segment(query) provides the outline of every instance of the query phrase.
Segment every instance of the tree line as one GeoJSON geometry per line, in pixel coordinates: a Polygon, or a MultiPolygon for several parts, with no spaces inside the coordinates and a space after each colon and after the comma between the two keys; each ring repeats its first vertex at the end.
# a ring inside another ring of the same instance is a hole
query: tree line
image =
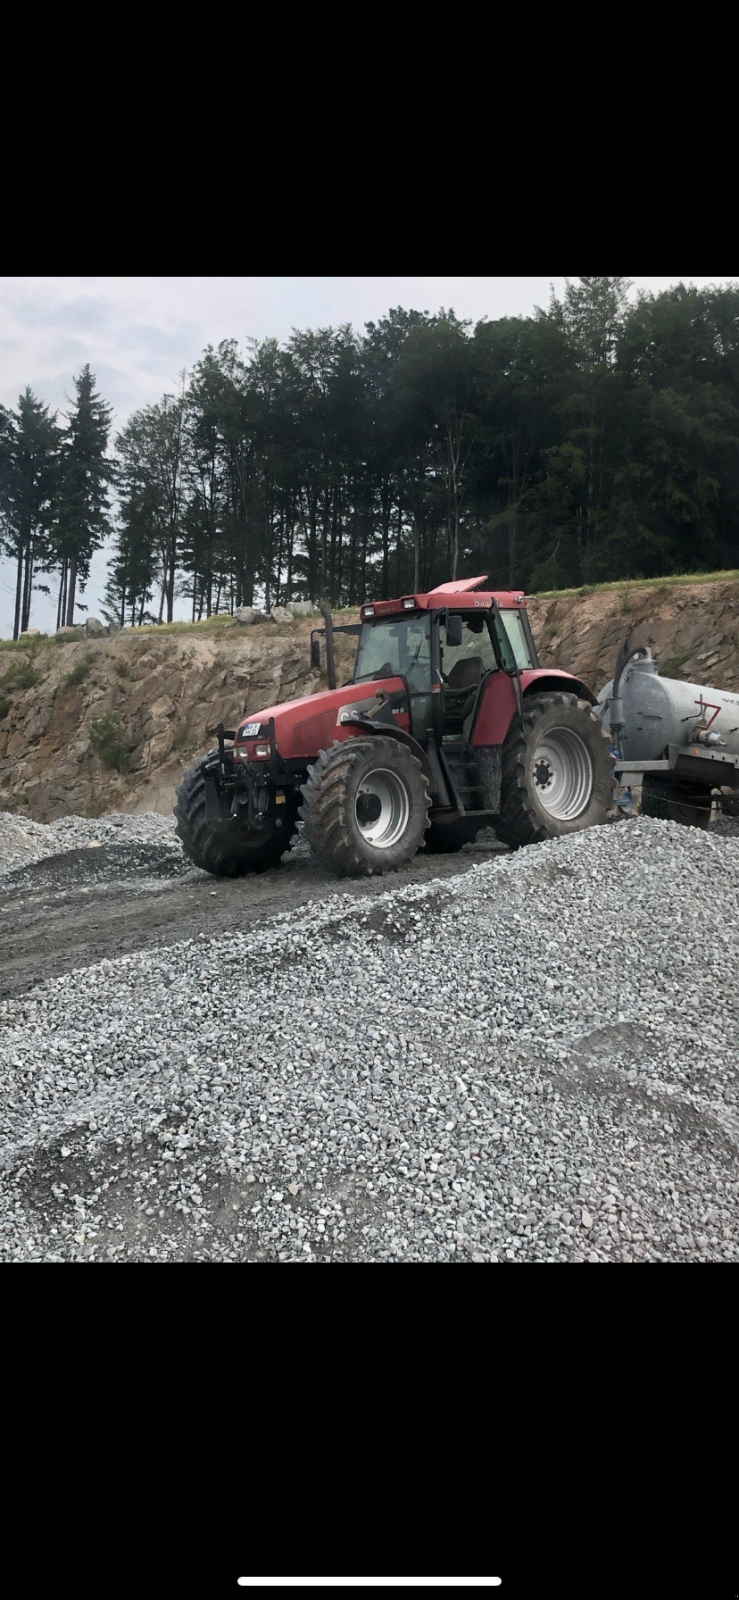
{"type": "Polygon", "coordinates": [[[186,598],[193,620],[257,601],[267,607],[296,598],[327,598],[334,606],[426,588],[447,578],[487,571],[495,585],[544,589],[739,565],[739,284],[699,290],[684,285],[629,301],[627,279],[583,276],[531,315],[470,324],[443,309],[435,315],[396,308],[358,334],[350,325],[294,333],[285,343],[229,340],[207,348],[175,392],[137,411],[111,441],[111,410],[97,393],[89,365],[75,381],[75,399],[63,424],[27,389],[15,411],[0,411],[0,540],[16,566],[16,634],[29,624],[32,591],[56,575],[58,624],[76,620],[93,552],[113,533],[104,612],[123,624],[172,620],[176,601],[186,598]]]}

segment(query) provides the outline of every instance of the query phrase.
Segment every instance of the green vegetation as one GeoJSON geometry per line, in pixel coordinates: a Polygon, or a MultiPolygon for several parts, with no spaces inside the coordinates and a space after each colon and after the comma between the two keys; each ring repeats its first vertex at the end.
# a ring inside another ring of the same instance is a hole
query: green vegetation
{"type": "Polygon", "coordinates": [[[13,653],[34,652],[51,642],[49,635],[42,634],[35,638],[14,640],[6,639],[0,639],[0,651],[5,651],[13,653]]]}
{"type": "Polygon", "coordinates": [[[35,669],[30,658],[26,657],[13,661],[7,670],[0,678],[0,686],[9,689],[26,689],[32,687],[39,679],[40,675],[35,669]]]}
{"type": "Polygon", "coordinates": [[[5,696],[0,696],[0,720],[3,720],[8,714],[11,708],[11,703],[5,696]]]}
{"type": "MultiPolygon", "coordinates": [[[[695,572],[665,576],[657,578],[638,578],[630,579],[629,590],[649,588],[664,591],[671,587],[718,582],[739,581],[739,568],[708,572],[695,572]]],[[[566,597],[583,597],[593,593],[624,592],[623,582],[617,581],[609,581],[593,585],[589,585],[536,592],[532,592],[529,598],[544,599],[554,599],[566,597]]]]}
{"type": "Polygon", "coordinates": [[[102,761],[104,765],[120,772],[125,772],[128,766],[129,754],[125,741],[125,731],[122,719],[118,712],[110,711],[92,721],[90,733],[90,744],[102,761]]]}
{"type": "Polygon", "coordinates": [[[659,672],[660,676],[668,678],[678,678],[682,667],[691,657],[693,652],[689,651],[680,655],[668,658],[659,664],[659,672]]]}
{"type": "Polygon", "coordinates": [[[96,799],[92,799],[88,802],[87,806],[83,808],[79,814],[89,819],[96,819],[103,815],[108,808],[106,799],[101,798],[96,799]]]}
{"type": "Polygon", "coordinates": [[[74,622],[77,588],[87,582],[92,556],[110,530],[107,490],[116,473],[115,463],[106,455],[112,410],[95,391],[95,380],[88,363],[73,381],[75,393],[63,427],[27,386],[14,413],[0,406],[0,552],[15,562],[16,594],[13,635],[17,639],[29,625],[34,588],[50,593],[49,585],[38,583],[39,574],[58,573],[57,625],[74,622]]]}
{"type": "Polygon", "coordinates": [[[67,685],[74,686],[83,682],[88,676],[91,670],[95,657],[94,652],[86,651],[72,669],[66,676],[64,681],[67,685]]]}

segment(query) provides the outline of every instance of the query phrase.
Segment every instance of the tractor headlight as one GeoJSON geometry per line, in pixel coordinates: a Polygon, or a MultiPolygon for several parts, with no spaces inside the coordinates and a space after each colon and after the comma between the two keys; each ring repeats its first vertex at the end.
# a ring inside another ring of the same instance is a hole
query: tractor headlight
{"type": "Polygon", "coordinates": [[[268,742],[266,743],[259,743],[255,746],[254,753],[254,758],[268,758],[270,755],[270,746],[268,742]]]}

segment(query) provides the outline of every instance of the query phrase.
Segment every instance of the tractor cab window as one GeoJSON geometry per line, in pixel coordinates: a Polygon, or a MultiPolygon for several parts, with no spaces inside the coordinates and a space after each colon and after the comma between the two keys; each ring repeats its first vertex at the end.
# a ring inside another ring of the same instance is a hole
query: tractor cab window
{"type": "Polygon", "coordinates": [[[428,694],[430,687],[430,613],[418,612],[407,616],[378,618],[374,622],[364,621],[360,633],[353,681],[357,682],[392,676],[403,676],[406,680],[411,694],[428,694]]]}
{"type": "Polygon", "coordinates": [[[496,669],[497,664],[485,612],[462,616],[462,643],[458,646],[451,646],[447,643],[445,622],[440,625],[440,655],[443,687],[453,689],[476,687],[485,673],[496,669]]]}
{"type": "Polygon", "coordinates": [[[499,611],[495,619],[498,629],[498,635],[502,642],[504,664],[509,665],[509,657],[512,652],[516,667],[521,671],[535,666],[525,629],[522,614],[518,611],[508,609],[499,611]]]}

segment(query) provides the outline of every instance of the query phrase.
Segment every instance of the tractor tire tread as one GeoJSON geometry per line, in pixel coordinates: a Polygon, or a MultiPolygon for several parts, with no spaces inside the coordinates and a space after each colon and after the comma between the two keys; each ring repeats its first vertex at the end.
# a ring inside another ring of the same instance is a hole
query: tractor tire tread
{"type": "MultiPolygon", "coordinates": [[[[573,830],[549,828],[533,807],[526,777],[526,764],[532,737],[542,716],[554,706],[589,715],[602,737],[605,750],[610,751],[609,737],[592,705],[574,694],[565,692],[547,692],[528,696],[523,702],[523,728],[519,717],[515,718],[503,745],[501,791],[501,809],[493,824],[498,839],[514,850],[573,830]]],[[[611,790],[610,805],[604,814],[604,819],[615,802],[616,788],[614,781],[611,790]]]]}
{"type": "Polygon", "coordinates": [[[304,837],[315,859],[325,868],[339,875],[351,877],[381,875],[398,870],[408,859],[386,859],[391,853],[376,851],[370,859],[363,853],[361,842],[354,837],[350,822],[352,804],[346,795],[349,780],[370,751],[374,754],[379,744],[392,746],[391,760],[398,759],[398,752],[402,751],[401,761],[410,763],[412,772],[422,778],[425,803],[423,830],[428,826],[430,799],[420,763],[405,747],[391,739],[364,738],[360,737],[335,742],[320,754],[302,788],[303,802],[300,813],[304,826],[304,837]]]}
{"type": "Polygon", "coordinates": [[[219,752],[211,750],[186,771],[176,793],[174,812],[176,820],[176,834],[182,842],[184,853],[197,867],[219,877],[236,877],[263,871],[277,864],[290,846],[298,824],[291,815],[280,834],[267,837],[259,848],[244,843],[226,821],[217,825],[206,820],[205,792],[205,766],[219,752]]]}

